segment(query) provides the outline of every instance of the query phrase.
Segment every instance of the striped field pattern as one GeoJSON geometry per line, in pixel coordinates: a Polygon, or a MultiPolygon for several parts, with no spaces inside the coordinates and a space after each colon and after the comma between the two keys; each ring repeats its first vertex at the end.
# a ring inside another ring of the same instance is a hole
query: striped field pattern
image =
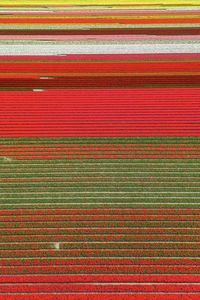
{"type": "Polygon", "coordinates": [[[200,300],[200,0],[49,0],[0,0],[0,300],[200,300]]]}

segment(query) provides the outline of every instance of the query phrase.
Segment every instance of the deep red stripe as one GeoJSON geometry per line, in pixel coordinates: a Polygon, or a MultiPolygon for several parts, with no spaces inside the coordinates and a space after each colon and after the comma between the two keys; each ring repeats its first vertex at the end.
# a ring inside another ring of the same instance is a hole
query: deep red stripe
{"type": "Polygon", "coordinates": [[[157,293],[162,292],[160,293],[184,292],[189,293],[196,292],[200,293],[200,284],[169,284],[161,283],[157,285],[155,284],[122,284],[118,283],[117,285],[111,283],[103,285],[99,283],[95,284],[72,284],[66,283],[58,284],[60,283],[54,284],[33,284],[17,284],[13,285],[7,284],[1,284],[1,293],[60,293],[74,293],[72,292],[79,293],[107,293],[105,292],[112,293],[143,293],[147,292],[152,293],[157,293]]]}
{"type": "Polygon", "coordinates": [[[121,294],[117,293],[113,294],[100,293],[90,294],[91,295],[85,294],[75,294],[70,293],[66,294],[41,294],[5,294],[0,294],[0,300],[27,300],[27,296],[29,300],[41,300],[41,296],[42,296],[42,300],[128,300],[150,300],[148,299],[157,300],[199,300],[200,293],[193,294],[189,293],[171,293],[167,294],[157,293],[152,294],[148,293],[131,294],[129,293],[121,294]]]}
{"type": "Polygon", "coordinates": [[[142,282],[146,283],[151,282],[163,283],[161,282],[171,283],[176,282],[198,283],[200,280],[200,275],[198,274],[139,274],[89,274],[83,275],[65,274],[42,275],[36,274],[38,275],[2,275],[0,278],[0,283],[27,283],[31,282],[36,283],[46,283],[44,282],[53,283],[63,283],[67,282],[72,283],[78,283],[83,282],[81,283],[102,282],[119,282],[123,283],[132,282],[142,282]]]}
{"type": "Polygon", "coordinates": [[[107,72],[111,73],[120,72],[135,72],[133,73],[142,72],[148,72],[152,73],[157,72],[200,72],[200,62],[196,61],[196,62],[150,62],[152,61],[146,62],[107,62],[101,61],[103,62],[64,62],[60,63],[56,62],[19,62],[5,62],[0,64],[0,72],[20,72],[20,74],[33,72],[38,74],[41,72],[43,73],[48,72],[52,73],[61,72],[70,72],[74,73],[79,72],[95,72],[100,73],[107,72]]]}
{"type": "Polygon", "coordinates": [[[90,76],[55,77],[48,79],[35,79],[35,75],[32,79],[26,78],[18,79],[14,78],[10,78],[0,79],[0,84],[2,88],[6,89],[10,88],[11,89],[35,89],[40,88],[45,89],[49,88],[53,89],[60,88],[108,88],[128,88],[135,87],[133,88],[150,87],[178,87],[200,87],[200,75],[194,75],[196,76],[188,75],[161,76],[104,76],[103,77],[99,76],[98,77],[90,76]]]}

